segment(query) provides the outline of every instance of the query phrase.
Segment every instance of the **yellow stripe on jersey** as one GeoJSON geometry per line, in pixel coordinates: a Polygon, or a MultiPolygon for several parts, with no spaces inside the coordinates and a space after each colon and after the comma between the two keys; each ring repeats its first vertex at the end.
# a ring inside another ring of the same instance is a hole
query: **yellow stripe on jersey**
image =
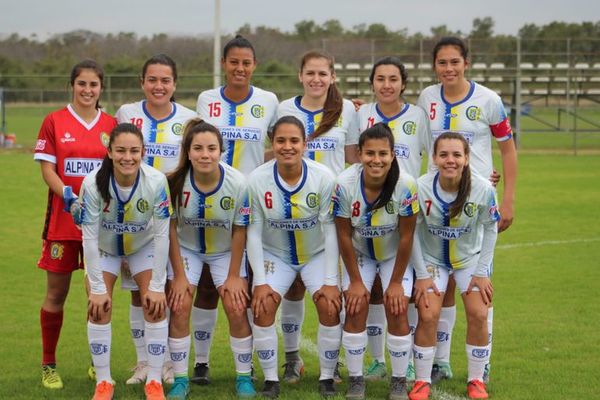
{"type": "MultiPolygon", "coordinates": [[[[460,119],[451,117],[450,120],[449,130],[454,131],[454,130],[458,130],[458,125],[460,121],[460,119]]],[[[450,114],[451,116],[455,115],[459,115],[461,106],[452,106],[450,110],[450,114]]]]}
{"type": "MultiPolygon", "coordinates": [[[[135,234],[127,233],[123,233],[123,248],[124,254],[129,255],[133,253],[133,249],[135,234]]],[[[124,215],[123,222],[125,223],[131,221],[134,214],[135,207],[130,203],[124,204],[124,215]]]]}
{"type": "MultiPolygon", "coordinates": [[[[373,246],[374,253],[376,260],[381,260],[385,259],[386,250],[385,247],[385,236],[381,236],[372,238],[373,246]]],[[[374,211],[371,217],[371,226],[378,226],[385,225],[385,207],[378,209],[374,211]]]]}
{"type": "MultiPolygon", "coordinates": [[[[297,230],[293,232],[296,245],[296,252],[298,260],[298,264],[302,265],[308,262],[307,254],[310,254],[310,249],[307,248],[307,244],[309,241],[307,235],[309,234],[308,231],[297,230]]],[[[302,200],[300,192],[294,194],[290,197],[291,207],[291,214],[293,219],[300,219],[306,217],[301,214],[300,207],[294,206],[294,204],[301,204],[302,200]]]]}
{"type": "MultiPolygon", "coordinates": [[[[217,228],[206,227],[204,230],[205,241],[206,251],[205,249],[206,254],[212,254],[215,250],[215,232],[217,228]]],[[[205,199],[204,216],[205,220],[211,220],[215,217],[216,211],[215,197],[211,196],[205,199]]]]}
{"type": "MultiPolygon", "coordinates": [[[[457,247],[457,240],[448,240],[449,244],[449,259],[453,268],[460,268],[459,261],[460,263],[460,255],[457,247]]],[[[459,216],[451,219],[449,225],[451,227],[457,227],[461,226],[460,221],[460,213],[459,216]]]]}
{"type": "MultiPolygon", "coordinates": [[[[245,142],[242,140],[236,140],[235,145],[234,152],[232,160],[232,167],[239,169],[240,168],[241,158],[245,151],[245,142]]],[[[243,116],[245,112],[245,104],[237,105],[235,107],[236,118],[235,116],[235,126],[238,127],[244,126],[244,120],[243,116]]]]}
{"type": "MultiPolygon", "coordinates": [[[[167,138],[166,129],[166,122],[162,122],[157,124],[156,128],[156,132],[155,143],[165,143],[167,138]]],[[[153,159],[153,167],[157,169],[162,171],[162,168],[164,163],[162,157],[158,157],[154,156],[153,159]]]]}

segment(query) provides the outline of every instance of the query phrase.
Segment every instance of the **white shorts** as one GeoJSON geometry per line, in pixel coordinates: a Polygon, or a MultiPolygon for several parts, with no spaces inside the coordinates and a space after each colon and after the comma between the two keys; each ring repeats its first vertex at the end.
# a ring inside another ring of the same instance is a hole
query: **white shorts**
{"type": "Polygon", "coordinates": [[[121,288],[129,290],[139,290],[138,286],[133,277],[139,273],[153,268],[154,256],[154,247],[153,242],[150,242],[135,253],[127,256],[115,256],[100,250],[99,265],[102,271],[118,276],[121,272],[121,288]]]}
{"type": "MultiPolygon", "coordinates": [[[[378,261],[371,258],[360,253],[356,252],[357,262],[362,281],[370,293],[375,279],[376,274],[379,274],[382,284],[383,291],[385,292],[389,285],[393,271],[395,261],[395,257],[382,261],[378,261]]],[[[413,282],[413,268],[411,264],[408,264],[402,279],[402,284],[405,296],[409,298],[412,294],[413,282]]],[[[345,267],[342,270],[342,287],[344,291],[348,289],[350,282],[349,276],[345,267]]]]}
{"type": "MultiPolygon", "coordinates": [[[[476,264],[468,268],[456,269],[451,270],[442,266],[436,266],[429,264],[426,268],[439,291],[445,292],[447,288],[449,276],[452,275],[461,294],[467,291],[469,285],[473,274],[477,268],[476,264]]],[[[491,276],[491,266],[488,270],[488,277],[491,276]]],[[[479,288],[475,287],[474,286],[473,291],[479,291],[479,288]]]]}
{"type": "MultiPolygon", "coordinates": [[[[196,252],[180,246],[180,251],[184,266],[186,277],[192,285],[197,286],[202,273],[204,263],[209,265],[210,271],[215,287],[218,288],[223,285],[228,275],[230,266],[231,252],[227,252],[214,255],[207,255],[196,252]]],[[[240,273],[240,277],[247,278],[246,259],[246,254],[244,250],[241,264],[240,273]]],[[[170,281],[174,278],[174,274],[171,263],[169,261],[167,276],[170,281]]]]}
{"type": "Polygon", "coordinates": [[[266,283],[283,298],[299,273],[304,284],[311,296],[324,285],[325,275],[325,261],[324,250],[313,256],[308,263],[300,266],[288,264],[276,256],[264,250],[264,264],[266,283]]]}

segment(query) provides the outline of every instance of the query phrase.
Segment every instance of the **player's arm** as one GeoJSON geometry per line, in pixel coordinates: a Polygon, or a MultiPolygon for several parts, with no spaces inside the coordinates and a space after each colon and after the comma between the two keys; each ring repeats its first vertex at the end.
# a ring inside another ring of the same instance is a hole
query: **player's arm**
{"type": "Polygon", "coordinates": [[[61,197],[63,196],[63,192],[64,184],[61,179],[57,173],[56,168],[56,164],[48,161],[40,160],[41,171],[43,179],[52,192],[61,197]]]}
{"type": "Polygon", "coordinates": [[[508,140],[498,142],[499,149],[501,154],[504,178],[504,188],[502,200],[500,207],[500,211],[501,219],[498,224],[498,231],[501,232],[509,228],[513,221],[514,215],[514,204],[516,188],[517,170],[517,153],[514,140],[512,138],[508,140]]]}

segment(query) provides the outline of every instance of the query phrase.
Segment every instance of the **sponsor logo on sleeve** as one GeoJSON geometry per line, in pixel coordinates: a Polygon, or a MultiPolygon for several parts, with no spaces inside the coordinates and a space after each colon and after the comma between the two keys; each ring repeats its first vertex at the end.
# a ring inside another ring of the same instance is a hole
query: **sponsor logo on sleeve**
{"type": "Polygon", "coordinates": [[[47,140],[39,139],[38,139],[36,143],[35,150],[36,151],[42,151],[45,149],[46,141],[47,140]]]}

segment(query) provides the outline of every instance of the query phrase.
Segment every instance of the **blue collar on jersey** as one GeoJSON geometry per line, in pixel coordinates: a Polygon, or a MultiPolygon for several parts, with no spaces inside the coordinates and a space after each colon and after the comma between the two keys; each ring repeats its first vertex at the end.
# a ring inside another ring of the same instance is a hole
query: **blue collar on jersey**
{"type": "Polygon", "coordinates": [[[156,120],[148,111],[146,107],[147,100],[143,100],[142,103],[142,109],[145,115],[152,121],[157,124],[166,121],[170,119],[175,115],[177,110],[176,103],[172,102],[170,103],[172,106],[172,110],[170,114],[166,117],[160,120],[156,120]]]}
{"type": "Polygon", "coordinates": [[[314,111],[310,111],[304,108],[301,104],[302,96],[296,96],[294,100],[294,102],[297,108],[305,114],[313,116],[322,112],[323,112],[323,109],[321,109],[314,111]]]}
{"type": "Polygon", "coordinates": [[[277,162],[275,161],[273,166],[273,170],[274,180],[279,189],[284,193],[290,196],[296,193],[301,190],[306,181],[308,173],[308,168],[306,162],[302,159],[302,167],[303,173],[302,180],[294,190],[290,192],[283,186],[279,180],[279,175],[277,169],[277,162]]]}
{"type": "Polygon", "coordinates": [[[465,97],[461,100],[458,101],[454,103],[450,103],[445,99],[443,85],[440,85],[440,95],[443,102],[448,106],[453,107],[458,105],[469,100],[471,96],[472,96],[475,89],[475,82],[471,81],[469,81],[470,87],[469,91],[465,97]]]}
{"type": "Polygon", "coordinates": [[[194,179],[193,169],[194,168],[190,167],[190,182],[193,188],[196,192],[202,196],[207,197],[208,197],[217,192],[221,187],[224,181],[225,175],[225,171],[222,165],[218,164],[221,174],[219,181],[216,187],[210,192],[204,193],[206,192],[201,191],[196,185],[194,179]]]}
{"type": "Polygon", "coordinates": [[[375,107],[376,113],[379,115],[383,122],[387,124],[389,122],[398,118],[402,115],[409,109],[409,105],[408,103],[404,103],[399,113],[389,118],[383,114],[380,109],[377,103],[376,102],[375,107]]]}
{"type": "Polygon", "coordinates": [[[453,202],[449,203],[448,203],[443,200],[440,196],[438,192],[437,187],[439,180],[439,173],[438,171],[434,177],[433,184],[433,191],[436,198],[442,205],[444,209],[444,210],[448,210],[453,202]]]}
{"type": "Polygon", "coordinates": [[[252,97],[254,88],[255,87],[251,86],[249,88],[249,92],[247,96],[239,102],[235,102],[225,96],[225,87],[227,86],[222,86],[220,89],[220,94],[225,101],[234,106],[242,104],[249,100],[252,97]]]}
{"type": "Polygon", "coordinates": [[[136,190],[140,179],[141,171],[141,167],[140,165],[140,170],[138,170],[134,184],[128,198],[124,201],[119,197],[119,193],[118,189],[116,185],[116,181],[113,174],[110,175],[111,184],[117,200],[119,204],[127,204],[131,199],[135,193],[136,190]]]}

